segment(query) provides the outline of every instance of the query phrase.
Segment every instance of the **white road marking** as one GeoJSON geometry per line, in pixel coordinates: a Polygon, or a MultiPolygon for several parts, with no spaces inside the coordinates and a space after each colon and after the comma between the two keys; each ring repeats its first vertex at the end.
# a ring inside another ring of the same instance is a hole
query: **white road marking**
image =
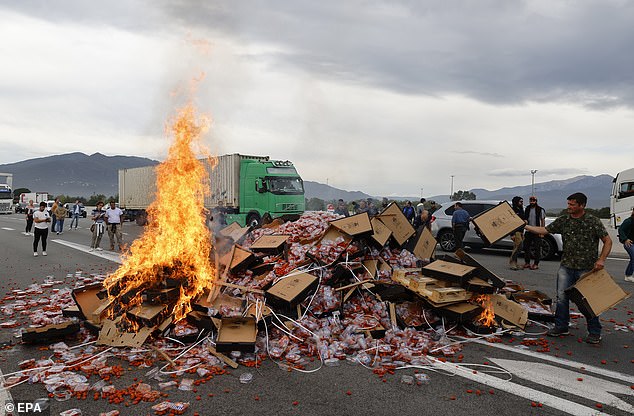
{"type": "MultiPolygon", "coordinates": [[[[11,402],[12,404],[13,400],[9,390],[3,387],[0,387],[0,409],[1,414],[5,414],[5,404],[11,402]]],[[[0,371],[0,385],[4,386],[5,379],[3,374],[1,370],[0,371]]]]}
{"type": "Polygon", "coordinates": [[[490,360],[521,378],[550,388],[562,391],[617,408],[634,415],[634,407],[610,393],[634,396],[634,391],[630,387],[584,374],[543,363],[489,358],[490,360]]]}
{"type": "Polygon", "coordinates": [[[53,239],[52,242],[54,242],[95,256],[103,258],[110,261],[122,264],[122,262],[120,254],[113,252],[105,251],[90,251],[90,246],[80,244],[64,240],[57,239],[53,239]]]}
{"type": "Polygon", "coordinates": [[[462,339],[500,349],[540,359],[541,360],[548,361],[567,366],[577,369],[593,373],[624,381],[631,384],[634,384],[634,376],[590,365],[585,364],[578,362],[548,355],[543,353],[538,353],[533,351],[521,349],[497,343],[491,343],[481,340],[475,340],[467,338],[462,338],[462,339]]]}
{"type": "Polygon", "coordinates": [[[585,416],[594,416],[601,412],[596,409],[588,407],[544,392],[493,376],[484,373],[479,371],[474,374],[472,367],[463,367],[459,364],[447,363],[443,363],[439,361],[435,361],[432,365],[437,368],[445,371],[471,380],[494,388],[498,390],[504,391],[553,408],[572,415],[585,416]]]}
{"type": "Polygon", "coordinates": [[[7,227],[1,227],[2,230],[14,231],[15,229],[7,227]]]}

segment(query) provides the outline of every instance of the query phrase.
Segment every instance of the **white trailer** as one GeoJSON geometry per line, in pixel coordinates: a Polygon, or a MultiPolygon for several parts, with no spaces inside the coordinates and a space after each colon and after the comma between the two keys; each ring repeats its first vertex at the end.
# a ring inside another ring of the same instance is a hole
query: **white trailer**
{"type": "Polygon", "coordinates": [[[612,227],[617,228],[621,225],[622,221],[629,217],[634,207],[634,168],[631,168],[618,173],[613,181],[612,191],[610,197],[610,223],[612,227]]]}

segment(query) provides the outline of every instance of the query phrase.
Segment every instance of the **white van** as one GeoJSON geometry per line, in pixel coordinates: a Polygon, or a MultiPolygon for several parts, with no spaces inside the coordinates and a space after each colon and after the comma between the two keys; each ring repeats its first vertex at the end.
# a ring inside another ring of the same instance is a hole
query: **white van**
{"type": "Polygon", "coordinates": [[[622,221],[629,217],[634,207],[634,168],[631,168],[618,173],[613,181],[613,186],[610,198],[610,223],[612,227],[617,228],[621,225],[622,221]]]}

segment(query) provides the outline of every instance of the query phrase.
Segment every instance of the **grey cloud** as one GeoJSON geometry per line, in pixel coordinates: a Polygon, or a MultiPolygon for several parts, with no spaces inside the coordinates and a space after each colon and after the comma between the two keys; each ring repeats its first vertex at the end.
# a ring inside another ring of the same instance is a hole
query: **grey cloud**
{"type": "Polygon", "coordinates": [[[469,151],[455,151],[455,153],[462,154],[472,154],[476,155],[493,157],[498,158],[503,158],[504,156],[500,154],[496,153],[485,152],[469,151]]]}

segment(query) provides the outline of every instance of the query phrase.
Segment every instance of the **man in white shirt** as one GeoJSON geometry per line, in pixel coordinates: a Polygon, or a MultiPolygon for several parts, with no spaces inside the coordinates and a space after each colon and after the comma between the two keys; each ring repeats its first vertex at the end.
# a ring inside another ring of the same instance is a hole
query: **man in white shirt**
{"type": "Polygon", "coordinates": [[[114,201],[110,201],[110,206],[106,210],[106,220],[108,233],[110,244],[110,250],[114,250],[114,242],[115,236],[118,246],[118,250],[120,251],[122,247],[122,234],[121,229],[123,221],[123,212],[120,208],[116,206],[114,201]]]}
{"type": "Polygon", "coordinates": [[[49,213],[46,209],[46,202],[41,202],[38,210],[34,211],[33,215],[34,227],[34,240],[33,245],[34,257],[38,257],[38,245],[41,238],[42,244],[42,255],[47,256],[46,248],[47,248],[48,225],[51,221],[51,217],[49,213]]]}

